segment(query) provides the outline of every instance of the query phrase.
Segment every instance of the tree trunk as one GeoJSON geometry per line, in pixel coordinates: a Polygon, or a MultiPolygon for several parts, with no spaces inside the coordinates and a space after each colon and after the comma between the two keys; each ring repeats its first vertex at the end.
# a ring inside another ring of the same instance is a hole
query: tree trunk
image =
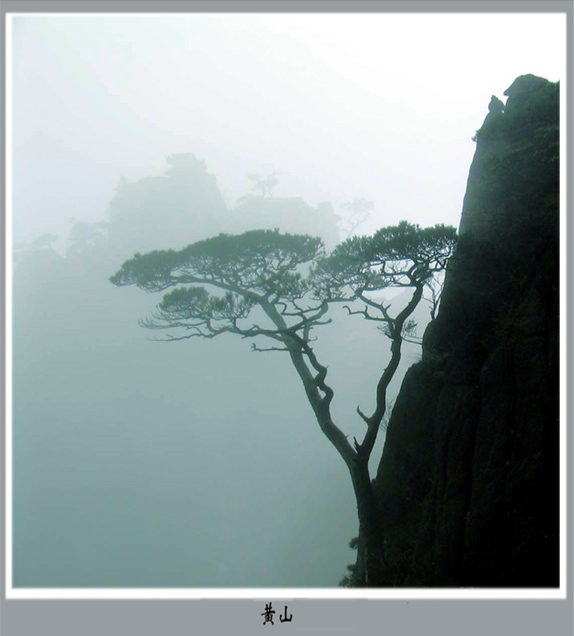
{"type": "Polygon", "coordinates": [[[353,466],[349,466],[357,504],[359,523],[359,534],[357,558],[353,578],[354,587],[376,587],[382,579],[385,564],[384,553],[384,543],[378,509],[368,469],[368,460],[358,459],[353,466]]]}

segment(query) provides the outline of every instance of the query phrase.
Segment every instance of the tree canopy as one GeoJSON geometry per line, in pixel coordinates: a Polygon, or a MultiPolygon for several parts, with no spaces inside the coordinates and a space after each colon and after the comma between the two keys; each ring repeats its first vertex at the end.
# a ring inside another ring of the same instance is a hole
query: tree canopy
{"type": "Polygon", "coordinates": [[[324,255],[324,248],[320,239],[304,235],[281,234],[276,230],[254,230],[235,236],[223,234],[192,244],[181,250],[154,251],[144,255],[136,254],[109,280],[116,285],[134,284],[147,291],[162,291],[171,287],[177,288],[164,296],[155,314],[143,323],[146,327],[158,329],[180,327],[189,332],[183,338],[198,336],[213,337],[222,333],[235,333],[243,336],[270,335],[269,331],[255,326],[249,328],[242,326],[254,307],[259,306],[268,309],[278,307],[279,314],[285,316],[297,314],[309,320],[314,310],[297,305],[311,290],[310,280],[299,269],[324,255]],[[207,291],[206,286],[220,292],[207,291]]]}
{"type": "MultiPolygon", "coordinates": [[[[456,244],[456,228],[442,224],[424,229],[404,221],[395,226],[381,228],[372,236],[359,236],[351,237],[340,244],[326,257],[318,260],[314,268],[315,287],[319,294],[330,300],[357,300],[378,311],[380,319],[390,323],[392,320],[384,305],[373,300],[369,293],[383,290],[390,287],[413,288],[418,291],[415,305],[419,302],[424,286],[428,287],[433,295],[434,275],[444,270],[456,244]]],[[[365,308],[361,313],[368,319],[378,319],[365,308]]]]}

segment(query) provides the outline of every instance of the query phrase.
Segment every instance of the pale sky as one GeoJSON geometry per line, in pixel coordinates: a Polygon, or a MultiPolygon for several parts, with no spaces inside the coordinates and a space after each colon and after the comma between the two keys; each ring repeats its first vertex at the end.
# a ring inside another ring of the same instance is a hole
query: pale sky
{"type": "Polygon", "coordinates": [[[165,173],[167,155],[189,151],[207,162],[230,206],[250,190],[249,173],[281,172],[276,196],[301,196],[313,205],[329,200],[335,208],[357,196],[375,202],[375,211],[364,232],[404,219],[425,225],[443,222],[457,225],[474,147],[472,137],[483,122],[492,93],[503,99],[503,92],[520,74],[533,73],[554,81],[565,79],[566,19],[560,14],[302,14],[59,15],[15,16],[12,21],[13,204],[15,241],[29,240],[44,232],[65,234],[69,217],[93,221],[102,219],[116,183],[123,175],[131,181],[165,173]]]}

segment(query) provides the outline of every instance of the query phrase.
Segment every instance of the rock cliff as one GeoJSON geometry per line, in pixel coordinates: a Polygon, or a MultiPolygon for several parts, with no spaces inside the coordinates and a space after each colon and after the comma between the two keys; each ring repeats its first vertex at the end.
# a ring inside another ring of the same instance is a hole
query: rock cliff
{"type": "Polygon", "coordinates": [[[493,96],[484,125],[477,131],[475,155],[470,170],[460,226],[458,247],[447,272],[439,314],[425,331],[422,359],[407,372],[390,421],[384,451],[374,483],[382,517],[386,567],[381,586],[548,587],[559,583],[559,85],[528,74],[520,77],[505,91],[506,103],[493,96]]]}

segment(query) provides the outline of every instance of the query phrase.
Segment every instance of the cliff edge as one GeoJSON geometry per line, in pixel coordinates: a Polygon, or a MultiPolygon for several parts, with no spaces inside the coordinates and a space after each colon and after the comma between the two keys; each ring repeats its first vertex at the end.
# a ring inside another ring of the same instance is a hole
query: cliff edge
{"type": "Polygon", "coordinates": [[[422,359],[407,372],[389,424],[384,451],[374,483],[384,527],[385,575],[376,585],[419,587],[546,587],[559,585],[559,85],[527,74],[520,77],[505,91],[506,103],[493,96],[485,122],[477,132],[475,155],[470,169],[459,232],[459,244],[447,271],[439,314],[425,331],[422,359]]]}

